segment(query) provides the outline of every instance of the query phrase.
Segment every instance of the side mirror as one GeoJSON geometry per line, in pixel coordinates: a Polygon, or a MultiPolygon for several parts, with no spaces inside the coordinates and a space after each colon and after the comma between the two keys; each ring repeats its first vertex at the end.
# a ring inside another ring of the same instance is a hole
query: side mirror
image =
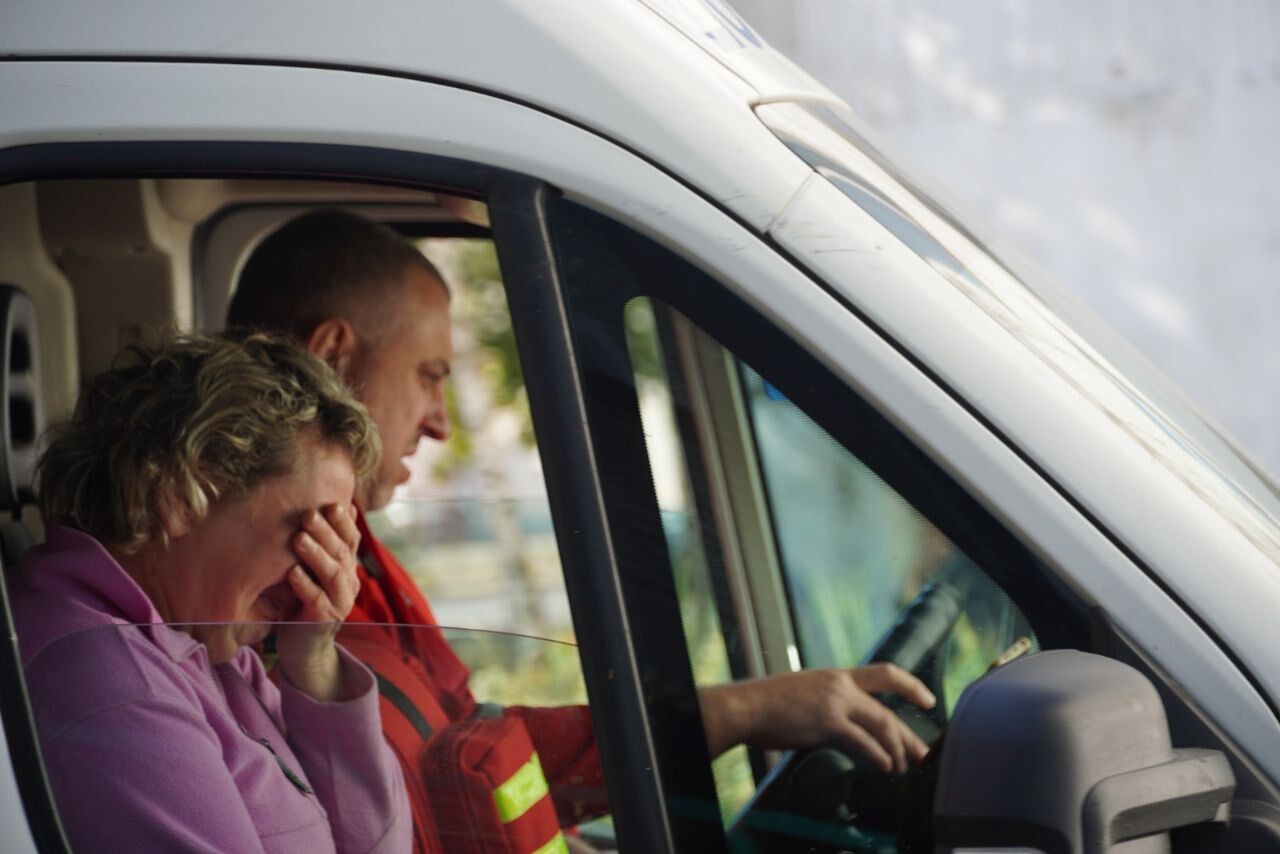
{"type": "Polygon", "coordinates": [[[1215,750],[1172,749],[1165,712],[1154,686],[1137,669],[1113,660],[1079,651],[1061,650],[1041,653],[1010,663],[971,685],[956,707],[942,750],[934,803],[935,852],[1012,850],[1048,854],[1101,854],[1122,848],[1125,854],[1167,854],[1170,850],[1169,830],[1193,824],[1226,821],[1236,781],[1225,755],[1215,750]]]}

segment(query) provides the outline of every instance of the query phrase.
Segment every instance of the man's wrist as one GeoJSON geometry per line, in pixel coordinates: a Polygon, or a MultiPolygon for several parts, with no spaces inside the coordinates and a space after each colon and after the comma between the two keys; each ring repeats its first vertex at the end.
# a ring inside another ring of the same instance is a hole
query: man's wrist
{"type": "Polygon", "coordinates": [[[749,703],[745,703],[741,697],[743,685],[738,682],[708,687],[699,690],[699,703],[710,752],[714,758],[730,748],[749,739],[751,728],[749,703]]]}

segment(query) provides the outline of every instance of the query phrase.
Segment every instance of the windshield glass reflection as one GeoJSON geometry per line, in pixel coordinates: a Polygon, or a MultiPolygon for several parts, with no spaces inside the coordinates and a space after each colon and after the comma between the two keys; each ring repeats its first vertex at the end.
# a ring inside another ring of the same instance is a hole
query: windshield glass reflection
{"type": "Polygon", "coordinates": [[[1280,494],[1273,480],[1201,415],[1169,381],[1073,297],[1023,264],[1001,257],[879,152],[851,113],[830,106],[802,104],[771,104],[759,109],[760,118],[802,159],[1010,332],[1085,397],[1101,409],[1194,492],[1235,525],[1254,545],[1280,563],[1280,494]]]}

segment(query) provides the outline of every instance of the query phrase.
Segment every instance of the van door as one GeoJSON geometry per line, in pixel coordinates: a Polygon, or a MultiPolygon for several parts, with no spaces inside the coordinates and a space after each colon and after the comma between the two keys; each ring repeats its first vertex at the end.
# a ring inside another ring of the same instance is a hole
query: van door
{"type": "MultiPolygon", "coordinates": [[[[909,430],[816,357],[804,332],[782,328],[781,303],[765,296],[754,306],[707,273],[626,226],[567,197],[535,193],[550,240],[549,276],[567,314],[593,458],[663,780],[691,780],[710,763],[699,739],[688,738],[697,687],[758,672],[892,660],[929,683],[941,701],[930,714],[898,709],[924,739],[938,744],[968,687],[989,672],[1025,658],[1014,681],[1065,659],[1034,655],[1041,650],[1093,651],[1139,663],[1148,675],[1121,667],[1153,713],[1125,721],[1137,731],[1161,730],[1174,685],[1107,617],[1108,604],[1069,583],[1019,529],[1019,507],[996,506],[907,435],[909,430]],[[763,637],[772,637],[782,653],[771,653],[763,637]],[[1147,678],[1164,684],[1160,701],[1147,678]]],[[[825,753],[789,757],[752,791],[742,783],[765,764],[763,757],[729,757],[712,766],[717,801],[700,803],[691,788],[664,791],[670,815],[682,817],[685,831],[725,823],[733,850],[848,850],[878,852],[933,849],[918,830],[939,821],[925,774],[895,781],[825,753]],[[830,765],[812,777],[814,763],[830,765]]],[[[1176,736],[1216,748],[1209,771],[1201,754],[1157,753],[1154,761],[1173,778],[1199,766],[1204,787],[1161,803],[1167,822],[1116,830],[1104,846],[1185,826],[1179,843],[1194,851],[1277,837],[1273,821],[1238,821],[1234,838],[1224,833],[1225,805],[1239,786],[1242,807],[1272,791],[1248,752],[1185,721],[1204,710],[1178,698],[1176,736]]],[[[1071,701],[1089,709],[1095,693],[1114,698],[1110,671],[1079,680],[1071,701]]],[[[1016,843],[1023,814],[1012,807],[981,842],[1016,843]]],[[[1096,754],[1063,731],[1050,739],[1084,768],[1096,754]]],[[[864,381],[895,356],[839,366],[864,381]]],[[[963,422],[937,399],[933,419],[957,430],[963,422]]],[[[936,794],[938,804],[965,797],[943,777],[936,794]]],[[[779,278],[770,284],[800,301],[805,293],[779,278]]],[[[1126,810],[1113,805],[1106,821],[1124,825],[1126,810]]],[[[1026,843],[1059,850],[1028,829],[1026,843]]],[[[508,258],[511,269],[534,262],[526,255],[508,258]]],[[[955,743],[967,745],[971,714],[955,743]]],[[[1019,786],[1020,770],[1001,785],[1019,786]]],[[[1086,655],[1081,672],[1096,672],[1086,655]]],[[[1073,725],[1089,729],[1088,715],[1073,725]]]]}

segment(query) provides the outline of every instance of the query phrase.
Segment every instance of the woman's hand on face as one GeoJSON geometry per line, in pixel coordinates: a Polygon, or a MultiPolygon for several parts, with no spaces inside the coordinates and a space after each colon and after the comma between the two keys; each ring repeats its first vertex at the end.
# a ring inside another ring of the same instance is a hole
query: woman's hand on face
{"type": "Polygon", "coordinates": [[[293,549],[301,562],[290,570],[289,581],[302,605],[294,619],[305,622],[324,622],[341,623],[351,611],[360,587],[357,571],[357,550],[360,538],[351,506],[330,505],[318,511],[309,509],[303,516],[300,530],[294,535],[293,549]]]}
{"type": "Polygon", "coordinates": [[[287,580],[301,603],[291,625],[281,626],[277,634],[277,651],[281,668],[291,684],[320,702],[338,700],[343,694],[340,662],[334,642],[335,635],[354,604],[360,585],[357,569],[357,549],[360,537],[355,521],[355,514],[351,506],[332,505],[305,513],[292,544],[299,561],[289,572],[287,580]]]}

